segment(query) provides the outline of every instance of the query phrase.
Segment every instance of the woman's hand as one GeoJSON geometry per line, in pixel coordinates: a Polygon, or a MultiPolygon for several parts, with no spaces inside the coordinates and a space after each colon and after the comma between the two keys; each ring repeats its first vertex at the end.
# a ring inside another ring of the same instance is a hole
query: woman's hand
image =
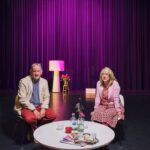
{"type": "Polygon", "coordinates": [[[120,110],[118,113],[117,111],[118,119],[119,120],[123,119],[122,118],[122,114],[120,110]]]}
{"type": "Polygon", "coordinates": [[[91,117],[94,113],[94,112],[93,110],[91,113],[91,117]]]}

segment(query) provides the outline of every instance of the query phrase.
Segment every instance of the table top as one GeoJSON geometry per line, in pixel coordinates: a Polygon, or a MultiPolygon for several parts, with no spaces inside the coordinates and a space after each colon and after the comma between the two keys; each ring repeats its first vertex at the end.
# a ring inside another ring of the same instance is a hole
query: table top
{"type": "Polygon", "coordinates": [[[106,145],[107,145],[114,139],[115,135],[114,131],[110,128],[104,125],[90,121],[85,121],[85,123],[86,129],[84,129],[84,133],[96,133],[96,136],[99,141],[98,143],[94,144],[89,144],[83,147],[79,146],[80,145],[61,143],[60,140],[61,140],[67,135],[65,132],[65,127],[70,125],[70,121],[68,120],[64,121],[58,121],[46,124],[41,126],[34,131],[34,139],[39,143],[47,147],[56,149],[75,150],[84,149],[88,150],[89,149],[93,149],[105,146],[106,145]]]}

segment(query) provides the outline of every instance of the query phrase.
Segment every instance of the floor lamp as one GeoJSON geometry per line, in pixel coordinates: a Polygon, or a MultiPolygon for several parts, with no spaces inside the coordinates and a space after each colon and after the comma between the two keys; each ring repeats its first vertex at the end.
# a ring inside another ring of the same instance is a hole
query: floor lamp
{"type": "Polygon", "coordinates": [[[59,71],[64,71],[64,61],[62,60],[50,60],[49,63],[49,71],[54,71],[53,80],[52,92],[60,92],[60,80],[59,71]]]}

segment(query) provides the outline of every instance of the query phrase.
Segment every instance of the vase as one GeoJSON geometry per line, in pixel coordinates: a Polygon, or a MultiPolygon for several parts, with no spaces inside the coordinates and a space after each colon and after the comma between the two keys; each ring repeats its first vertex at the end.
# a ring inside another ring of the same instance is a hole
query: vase
{"type": "Polygon", "coordinates": [[[63,90],[64,94],[65,92],[69,92],[69,80],[67,79],[63,79],[63,90]]]}

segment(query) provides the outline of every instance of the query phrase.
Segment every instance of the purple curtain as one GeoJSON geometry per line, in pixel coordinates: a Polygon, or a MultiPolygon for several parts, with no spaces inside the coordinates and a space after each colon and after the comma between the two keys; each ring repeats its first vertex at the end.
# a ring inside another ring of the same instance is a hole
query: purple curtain
{"type": "Polygon", "coordinates": [[[68,73],[71,77],[70,85],[72,90],[82,90],[88,87],[95,87],[98,79],[100,70],[105,66],[110,67],[114,72],[123,90],[150,90],[150,79],[149,81],[150,71],[149,67],[150,63],[150,2],[147,0],[143,1],[139,0],[2,0],[0,3],[0,15],[1,19],[0,28],[0,37],[1,41],[0,48],[0,63],[1,67],[0,80],[0,87],[7,89],[16,89],[18,84],[19,79],[27,75],[31,64],[34,62],[41,62],[44,71],[43,75],[47,80],[51,81],[54,72],[49,72],[48,65],[49,60],[65,60],[65,72],[60,73],[68,73]]]}

